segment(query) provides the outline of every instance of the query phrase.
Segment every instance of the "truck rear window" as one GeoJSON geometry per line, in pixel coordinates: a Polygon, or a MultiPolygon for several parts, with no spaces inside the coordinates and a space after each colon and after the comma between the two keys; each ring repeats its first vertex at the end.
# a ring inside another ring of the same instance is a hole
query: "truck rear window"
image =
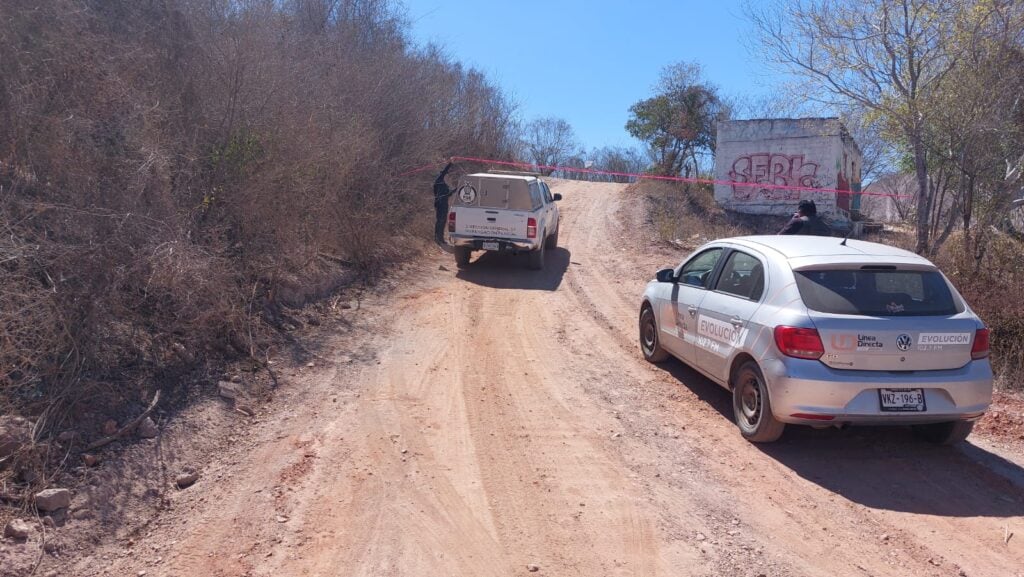
{"type": "Polygon", "coordinates": [[[481,179],[478,184],[474,183],[478,190],[478,198],[476,205],[482,208],[517,210],[529,211],[538,209],[541,205],[541,199],[539,185],[530,186],[527,182],[523,181],[492,179],[481,179]]]}
{"type": "Polygon", "coordinates": [[[810,271],[796,271],[795,275],[798,289],[805,304],[809,309],[825,313],[870,316],[949,316],[961,312],[946,282],[940,273],[932,271],[892,270],[814,270],[810,271]]]}

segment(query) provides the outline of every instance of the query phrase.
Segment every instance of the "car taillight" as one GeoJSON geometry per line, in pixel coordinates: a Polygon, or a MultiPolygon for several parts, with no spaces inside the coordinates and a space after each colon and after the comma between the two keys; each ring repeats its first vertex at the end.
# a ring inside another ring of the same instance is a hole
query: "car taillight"
{"type": "Polygon", "coordinates": [[[990,332],[988,328],[977,329],[972,349],[971,355],[974,360],[987,358],[990,354],[990,332]]]}
{"type": "Polygon", "coordinates": [[[454,233],[456,224],[456,212],[450,212],[448,216],[447,229],[449,233],[454,233]]]}
{"type": "Polygon", "coordinates": [[[532,239],[537,237],[537,223],[535,218],[528,218],[527,225],[527,238],[532,239]]]}
{"type": "Polygon", "coordinates": [[[824,346],[816,329],[781,326],[777,326],[774,330],[775,341],[780,352],[787,356],[805,359],[818,360],[824,353],[824,346]]]}

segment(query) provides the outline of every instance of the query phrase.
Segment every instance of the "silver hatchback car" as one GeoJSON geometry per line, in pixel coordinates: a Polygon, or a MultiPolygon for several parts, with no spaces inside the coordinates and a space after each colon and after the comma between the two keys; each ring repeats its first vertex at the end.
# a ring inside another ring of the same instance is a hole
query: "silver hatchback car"
{"type": "Polygon", "coordinates": [[[640,309],[639,328],[641,349],[647,361],[660,362],[673,355],[732,392],[735,420],[743,436],[756,443],[777,440],[787,423],[821,426],[910,424],[919,436],[935,443],[950,444],[964,440],[991,403],[993,379],[989,357],[989,332],[937,266],[916,254],[877,243],[807,236],[753,236],[724,239],[704,245],[675,269],[662,269],[645,289],[640,309]]]}

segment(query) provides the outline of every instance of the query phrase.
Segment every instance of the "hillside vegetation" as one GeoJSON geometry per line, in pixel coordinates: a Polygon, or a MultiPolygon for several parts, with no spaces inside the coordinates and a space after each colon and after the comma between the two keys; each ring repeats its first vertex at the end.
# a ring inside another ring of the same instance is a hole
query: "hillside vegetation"
{"type": "Polygon", "coordinates": [[[18,412],[40,418],[39,429],[53,428],[59,412],[39,413],[54,401],[87,401],[101,393],[131,398],[158,369],[164,373],[239,354],[260,358],[285,305],[302,303],[412,251],[429,232],[429,181],[399,176],[408,168],[436,161],[456,150],[469,155],[504,159],[510,152],[511,105],[480,73],[462,68],[434,48],[411,45],[406,25],[386,0],[0,0],[0,412],[18,412]]]}

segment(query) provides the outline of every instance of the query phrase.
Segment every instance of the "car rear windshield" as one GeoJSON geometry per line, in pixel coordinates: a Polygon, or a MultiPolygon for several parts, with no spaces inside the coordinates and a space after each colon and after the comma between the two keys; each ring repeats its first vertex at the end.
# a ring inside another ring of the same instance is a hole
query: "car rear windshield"
{"type": "Polygon", "coordinates": [[[797,287],[805,304],[811,310],[827,313],[868,316],[948,316],[961,312],[944,278],[937,271],[897,270],[861,270],[826,270],[796,271],[797,287]]]}

